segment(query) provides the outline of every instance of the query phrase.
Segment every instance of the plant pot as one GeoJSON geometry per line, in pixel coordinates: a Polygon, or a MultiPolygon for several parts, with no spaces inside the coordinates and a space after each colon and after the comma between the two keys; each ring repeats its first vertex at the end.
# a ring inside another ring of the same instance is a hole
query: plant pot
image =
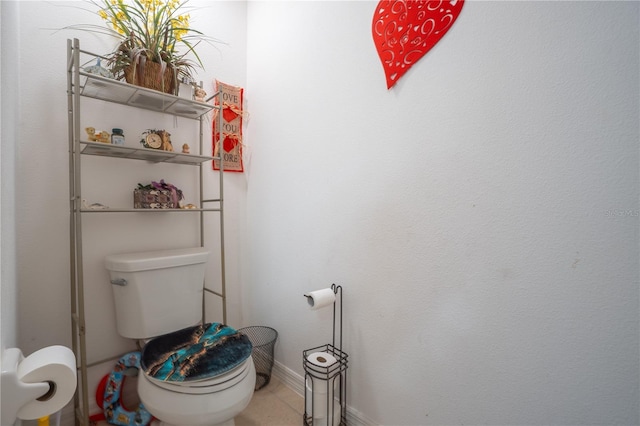
{"type": "Polygon", "coordinates": [[[162,69],[163,65],[152,61],[140,60],[135,64],[131,64],[124,72],[127,83],[166,93],[174,94],[175,84],[174,70],[164,63],[164,73],[162,69]]]}

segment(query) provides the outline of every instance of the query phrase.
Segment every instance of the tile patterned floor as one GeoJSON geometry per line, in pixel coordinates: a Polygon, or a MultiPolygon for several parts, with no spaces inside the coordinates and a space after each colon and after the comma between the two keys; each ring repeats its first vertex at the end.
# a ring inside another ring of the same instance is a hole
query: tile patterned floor
{"type": "MultiPolygon", "coordinates": [[[[298,426],[302,425],[302,417],[304,413],[304,398],[295,392],[280,381],[276,377],[272,376],[269,384],[263,388],[255,392],[249,405],[240,415],[235,418],[235,426],[298,426]]],[[[107,423],[103,421],[95,423],[95,426],[111,426],[107,423]]]]}
{"type": "Polygon", "coordinates": [[[304,413],[304,398],[282,383],[276,377],[272,376],[269,384],[263,388],[255,392],[249,405],[240,415],[235,418],[235,422],[236,426],[298,426],[302,424],[302,417],[304,413]]]}

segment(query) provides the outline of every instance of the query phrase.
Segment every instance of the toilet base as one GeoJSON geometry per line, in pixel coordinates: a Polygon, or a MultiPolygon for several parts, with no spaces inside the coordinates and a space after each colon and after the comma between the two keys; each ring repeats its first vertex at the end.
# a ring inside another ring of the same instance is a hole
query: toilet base
{"type": "Polygon", "coordinates": [[[140,376],[138,382],[138,393],[141,401],[147,410],[157,419],[163,421],[162,425],[183,426],[234,426],[234,418],[247,407],[253,395],[256,375],[252,357],[247,358],[247,367],[244,371],[244,377],[232,386],[220,391],[206,394],[190,394],[178,393],[155,385],[144,375],[140,376]]]}
{"type": "MultiPolygon", "coordinates": [[[[190,426],[188,425],[174,425],[164,422],[160,421],[160,422],[155,421],[151,423],[151,426],[190,426]]],[[[235,423],[234,418],[223,423],[212,425],[210,426],[235,426],[235,423]]]]}

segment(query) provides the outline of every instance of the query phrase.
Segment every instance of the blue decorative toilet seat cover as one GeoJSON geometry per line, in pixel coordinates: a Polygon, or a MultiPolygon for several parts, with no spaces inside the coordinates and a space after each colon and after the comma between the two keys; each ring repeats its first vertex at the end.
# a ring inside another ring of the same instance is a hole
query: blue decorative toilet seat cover
{"type": "Polygon", "coordinates": [[[183,329],[173,333],[155,338],[148,342],[142,350],[140,365],[146,375],[155,379],[170,382],[185,382],[202,380],[215,377],[231,370],[241,364],[251,355],[252,345],[247,336],[228,326],[218,323],[208,323],[183,329]]]}

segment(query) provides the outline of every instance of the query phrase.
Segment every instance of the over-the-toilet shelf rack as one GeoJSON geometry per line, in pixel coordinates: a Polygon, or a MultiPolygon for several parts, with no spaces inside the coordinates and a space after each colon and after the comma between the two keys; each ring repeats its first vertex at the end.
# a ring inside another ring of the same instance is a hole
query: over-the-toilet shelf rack
{"type": "MultiPolygon", "coordinates": [[[[80,49],[79,39],[67,40],[67,92],[68,110],[70,245],[72,349],[78,361],[78,378],[79,384],[74,401],[76,425],[89,426],[89,396],[94,394],[88,389],[87,368],[120,358],[120,354],[88,363],[86,343],[85,296],[83,264],[82,214],[134,213],[138,214],[177,213],[199,213],[200,243],[203,247],[205,240],[203,221],[205,212],[219,212],[220,237],[220,292],[205,287],[205,291],[220,298],[222,303],[222,321],[227,322],[225,268],[223,198],[223,163],[220,158],[202,155],[204,147],[203,140],[205,116],[211,111],[220,107],[209,102],[220,94],[215,94],[204,103],[132,85],[84,71],[82,65],[105,56],[80,49]],[[165,163],[194,166],[199,169],[199,205],[194,209],[135,209],[126,207],[96,210],[83,207],[81,187],[81,155],[88,155],[147,161],[154,163],[165,163]],[[85,133],[81,131],[81,98],[92,98],[98,100],[196,120],[199,124],[199,154],[187,154],[108,144],[81,140],[85,133]],[[204,164],[210,161],[219,161],[219,198],[207,199],[203,197],[204,164]]],[[[222,114],[217,114],[218,128],[222,129],[222,114]]],[[[203,323],[204,319],[204,299],[203,295],[203,323]]]]}

